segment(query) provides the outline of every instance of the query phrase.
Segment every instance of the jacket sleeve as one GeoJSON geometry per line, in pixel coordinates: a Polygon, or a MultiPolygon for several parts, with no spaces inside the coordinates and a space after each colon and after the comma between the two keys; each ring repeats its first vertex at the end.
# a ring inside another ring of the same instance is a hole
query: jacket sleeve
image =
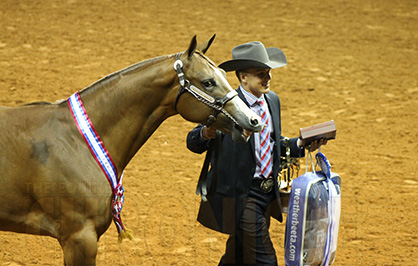
{"type": "MultiPolygon", "coordinates": [[[[299,148],[297,145],[298,138],[290,138],[289,140],[290,152],[290,156],[300,158],[298,157],[303,157],[305,156],[305,152],[304,148],[299,148]]],[[[283,136],[281,136],[280,142],[281,156],[285,156],[286,154],[286,146],[285,141],[283,136]]]]}
{"type": "Polygon", "coordinates": [[[187,136],[187,148],[192,152],[200,154],[206,151],[207,151],[209,144],[210,140],[203,139],[201,136],[201,131],[203,126],[204,125],[200,124],[199,125],[189,132],[187,136]]]}

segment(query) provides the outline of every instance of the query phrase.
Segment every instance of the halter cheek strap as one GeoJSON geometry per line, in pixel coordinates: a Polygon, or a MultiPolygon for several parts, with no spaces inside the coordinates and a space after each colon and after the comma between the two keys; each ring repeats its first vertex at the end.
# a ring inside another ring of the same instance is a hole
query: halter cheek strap
{"type": "Polygon", "coordinates": [[[175,110],[178,111],[177,106],[180,96],[186,91],[193,95],[196,99],[205,104],[213,109],[212,115],[209,115],[206,126],[210,127],[210,126],[216,119],[217,115],[221,112],[229,118],[238,126],[238,122],[224,109],[224,105],[239,94],[235,91],[231,91],[221,98],[216,98],[206,93],[197,87],[191,84],[186,78],[182,68],[183,64],[180,59],[180,55],[176,53],[176,60],[174,64],[174,68],[177,73],[179,79],[180,87],[174,105],[175,110]]]}

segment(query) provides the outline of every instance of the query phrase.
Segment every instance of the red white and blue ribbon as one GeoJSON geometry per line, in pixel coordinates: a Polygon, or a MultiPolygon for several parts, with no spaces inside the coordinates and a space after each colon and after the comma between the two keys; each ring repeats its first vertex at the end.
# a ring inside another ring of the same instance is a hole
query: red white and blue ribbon
{"type": "Polygon", "coordinates": [[[78,91],[68,99],[68,104],[73,115],[76,124],[79,131],[83,137],[93,156],[104,173],[112,189],[113,197],[112,207],[113,219],[117,227],[119,234],[123,231],[125,231],[125,227],[123,225],[120,214],[124,203],[124,189],[122,184],[123,172],[121,175],[119,180],[116,167],[110,155],[96,131],[92,123],[87,114],[78,91]]]}

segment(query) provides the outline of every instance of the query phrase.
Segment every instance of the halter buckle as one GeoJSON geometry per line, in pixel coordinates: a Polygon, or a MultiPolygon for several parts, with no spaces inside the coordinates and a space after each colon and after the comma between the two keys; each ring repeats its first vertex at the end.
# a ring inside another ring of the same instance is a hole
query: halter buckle
{"type": "Polygon", "coordinates": [[[182,70],[183,64],[181,60],[180,59],[176,59],[173,66],[175,70],[176,71],[179,78],[180,85],[183,87],[185,86],[185,81],[184,72],[182,70]]]}

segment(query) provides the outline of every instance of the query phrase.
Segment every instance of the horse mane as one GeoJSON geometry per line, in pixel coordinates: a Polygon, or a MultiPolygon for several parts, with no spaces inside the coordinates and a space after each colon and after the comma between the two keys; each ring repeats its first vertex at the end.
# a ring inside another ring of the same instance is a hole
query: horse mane
{"type": "MultiPolygon", "coordinates": [[[[149,66],[154,65],[160,62],[175,56],[175,54],[170,54],[172,55],[165,55],[149,59],[144,60],[129,66],[125,68],[110,74],[95,82],[81,90],[80,92],[96,88],[96,87],[100,87],[110,82],[116,78],[124,75],[128,75],[132,72],[138,71],[138,69],[140,69],[145,68],[149,66]]],[[[217,65],[210,59],[201,52],[199,51],[195,51],[195,54],[197,54],[203,58],[205,60],[211,65],[212,65],[217,68],[217,65]]]]}
{"type": "Polygon", "coordinates": [[[217,67],[217,65],[209,58],[204,54],[202,52],[198,51],[194,52],[199,55],[204,59],[211,65],[215,67],[217,67]]]}
{"type": "MultiPolygon", "coordinates": [[[[138,69],[145,68],[151,65],[153,65],[174,56],[174,54],[170,55],[165,55],[145,60],[136,63],[120,70],[112,73],[100,79],[88,86],[82,89],[80,92],[100,87],[110,82],[116,78],[125,75],[129,75],[131,72],[138,71],[138,69]]],[[[67,99],[58,100],[54,103],[46,101],[38,101],[30,103],[23,104],[23,106],[41,105],[45,105],[60,104],[66,102],[67,99]]],[[[211,60],[199,51],[196,51],[196,54],[198,54],[210,64],[216,67],[216,64],[211,60]]]]}
{"type": "MultiPolygon", "coordinates": [[[[140,68],[145,68],[151,65],[153,65],[172,57],[176,55],[172,54],[170,55],[165,55],[149,59],[136,63],[125,68],[110,74],[84,88],[82,91],[91,89],[99,85],[105,84],[108,82],[121,75],[128,75],[132,72],[136,71],[140,68]]],[[[215,63],[214,62],[199,51],[194,52],[199,55],[204,59],[210,64],[216,67],[217,67],[215,63]]]]}
{"type": "Polygon", "coordinates": [[[88,86],[81,90],[80,92],[88,90],[93,89],[99,86],[102,86],[113,80],[119,76],[128,75],[132,72],[136,71],[139,69],[145,68],[151,65],[153,65],[173,56],[174,55],[163,55],[165,56],[161,56],[149,59],[136,63],[118,71],[112,73],[100,79],[88,86]]]}
{"type": "Polygon", "coordinates": [[[34,102],[28,103],[23,104],[23,106],[40,105],[52,105],[53,103],[46,101],[38,101],[34,102]]]}
{"type": "MultiPolygon", "coordinates": [[[[153,65],[159,62],[174,56],[174,54],[170,55],[165,55],[145,60],[136,63],[120,70],[110,74],[100,79],[88,86],[81,90],[82,91],[89,90],[97,87],[106,84],[111,81],[115,78],[121,75],[127,75],[141,68],[145,68],[148,66],[153,65]]],[[[47,105],[60,104],[66,102],[67,99],[58,100],[54,103],[46,101],[37,101],[23,104],[23,106],[32,106],[41,105],[39,106],[47,105]]],[[[216,64],[202,53],[199,50],[194,53],[198,54],[210,64],[216,67],[216,64]]]]}
{"type": "MultiPolygon", "coordinates": [[[[166,56],[161,56],[149,59],[136,63],[125,68],[110,74],[100,79],[88,86],[81,90],[82,91],[92,89],[100,85],[100,86],[107,83],[120,75],[127,75],[132,72],[136,71],[140,68],[144,68],[150,65],[152,65],[170,57],[174,56],[172,55],[164,55],[166,56]]],[[[26,106],[49,105],[57,104],[66,103],[67,99],[60,99],[62,100],[58,100],[54,103],[46,101],[37,101],[29,103],[22,104],[22,106],[26,106]]]]}
{"type": "Polygon", "coordinates": [[[57,100],[54,102],[42,101],[38,101],[27,103],[22,104],[21,106],[48,106],[56,104],[59,105],[62,103],[66,103],[67,99],[59,99],[61,100],[57,100]]]}

